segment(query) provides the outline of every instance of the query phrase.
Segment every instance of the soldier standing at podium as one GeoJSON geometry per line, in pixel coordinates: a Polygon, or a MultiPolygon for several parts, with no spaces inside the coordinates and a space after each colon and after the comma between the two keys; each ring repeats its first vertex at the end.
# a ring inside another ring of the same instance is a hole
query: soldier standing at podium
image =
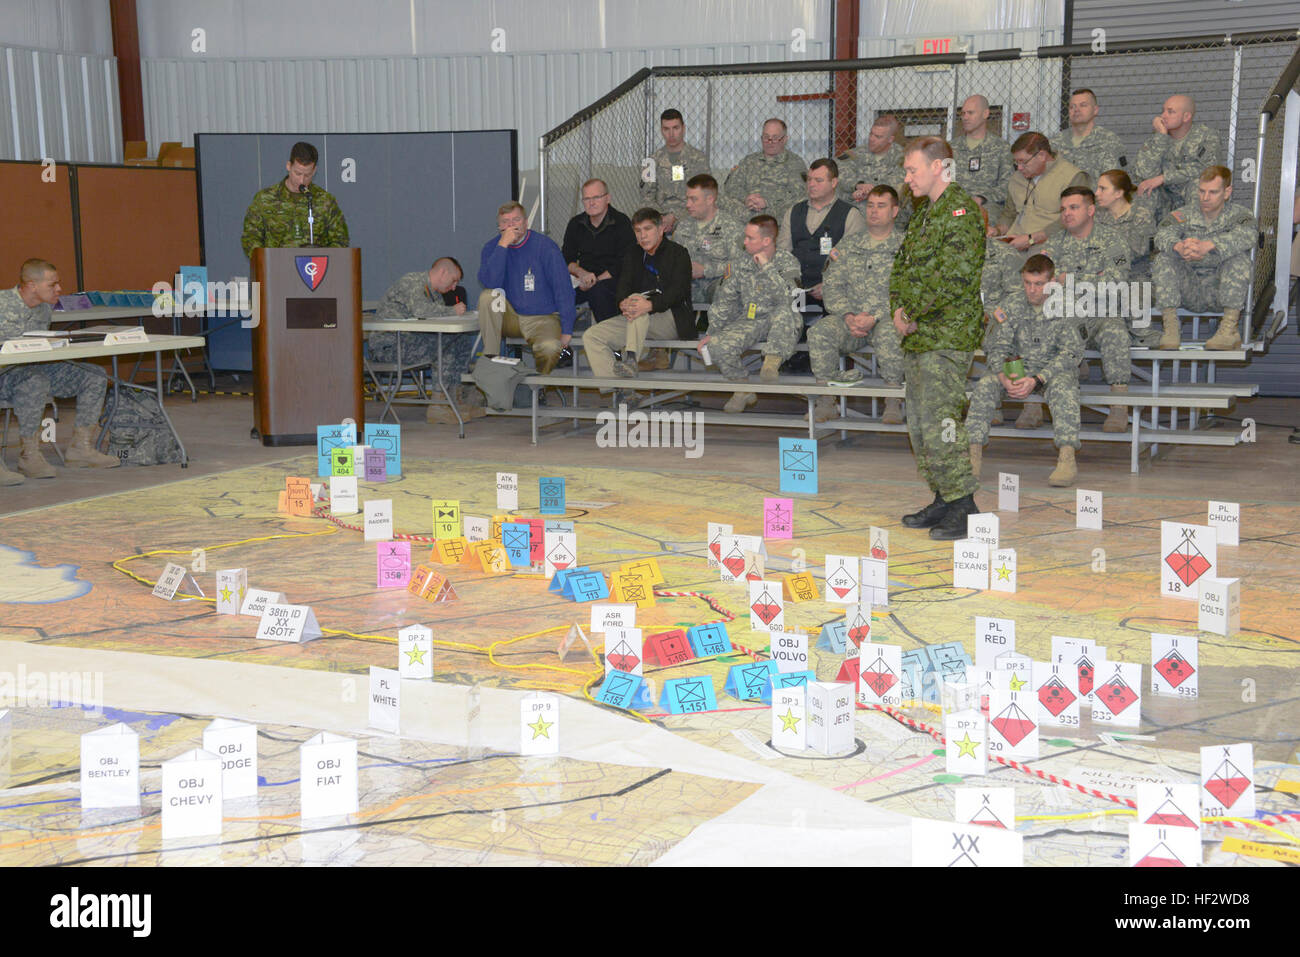
{"type": "Polygon", "coordinates": [[[321,187],[312,185],[318,158],[317,149],[310,143],[298,142],[293,147],[286,165],[287,175],[281,182],[257,192],[245,215],[241,243],[245,255],[251,259],[256,248],[302,247],[347,247],[349,243],[347,224],[335,198],[321,187]]]}

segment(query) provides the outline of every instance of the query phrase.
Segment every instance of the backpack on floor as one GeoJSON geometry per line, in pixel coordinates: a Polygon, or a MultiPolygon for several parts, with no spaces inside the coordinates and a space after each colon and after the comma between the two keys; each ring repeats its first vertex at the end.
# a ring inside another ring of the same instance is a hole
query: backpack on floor
{"type": "Polygon", "coordinates": [[[115,456],[125,465],[152,465],[178,463],[182,461],[182,450],[157,405],[133,388],[124,386],[118,389],[117,403],[113,410],[108,437],[108,454],[115,456]]]}

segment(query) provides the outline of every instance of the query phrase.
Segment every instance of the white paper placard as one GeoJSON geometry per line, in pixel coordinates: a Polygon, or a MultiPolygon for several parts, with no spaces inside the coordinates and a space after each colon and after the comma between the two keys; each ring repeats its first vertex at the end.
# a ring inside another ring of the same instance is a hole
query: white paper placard
{"type": "Polygon", "coordinates": [[[1254,819],[1256,806],[1254,784],[1253,745],[1248,742],[1230,745],[1213,745],[1200,748],[1201,764],[1200,808],[1202,817],[1231,817],[1254,819]]]}
{"type": "Polygon", "coordinates": [[[888,529],[870,525],[868,540],[868,557],[881,561],[887,562],[889,558],[889,533],[888,529]]]}
{"type": "Polygon", "coordinates": [[[520,700],[520,754],[525,755],[539,755],[556,754],[559,750],[559,719],[560,701],[558,695],[547,693],[530,693],[520,700]]]}
{"type": "Polygon", "coordinates": [[[723,538],[732,535],[734,531],[732,524],[707,522],[706,549],[707,566],[709,570],[716,571],[720,569],[721,550],[723,538]]]}
{"type": "Polygon", "coordinates": [[[331,514],[336,516],[356,514],[358,510],[358,485],[356,476],[336,476],[331,476],[329,485],[331,514]]]}
{"type": "Polygon", "coordinates": [[[518,509],[518,474],[499,472],[497,476],[496,491],[496,509],[507,511],[513,511],[518,509]]]}
{"type": "Polygon", "coordinates": [[[322,633],[310,606],[299,605],[278,604],[267,605],[260,619],[256,639],[299,643],[321,637],[322,633]]]}
{"type": "Polygon", "coordinates": [[[595,632],[604,632],[609,628],[635,628],[637,607],[635,603],[596,603],[591,606],[590,631],[595,632]]]}
{"type": "Polygon", "coordinates": [[[1217,545],[1214,530],[1209,527],[1161,521],[1161,546],[1159,558],[1161,589],[1161,596],[1196,601],[1199,595],[1199,579],[1217,577],[1217,545]]]}
{"type": "Polygon", "coordinates": [[[464,515],[462,517],[464,536],[468,542],[487,541],[490,534],[490,521],[487,517],[464,515]]]}
{"type": "Polygon", "coordinates": [[[1198,628],[1202,630],[1225,636],[1235,635],[1240,629],[1240,579],[1201,578],[1198,582],[1198,628]]]}
{"type": "Polygon", "coordinates": [[[327,732],[320,732],[300,747],[300,790],[301,818],[305,819],[357,813],[358,805],[357,745],[354,739],[327,732]]]}
{"type": "Polygon", "coordinates": [[[217,614],[238,615],[248,589],[246,569],[236,569],[220,570],[216,572],[216,587],[215,592],[217,614]]]}
{"type": "Polygon", "coordinates": [[[1050,727],[1076,729],[1080,728],[1080,707],[1081,697],[1078,690],[1078,667],[1073,663],[1051,663],[1034,661],[1032,667],[1032,687],[1039,704],[1038,717],[1040,727],[1050,727]]]}
{"type": "Polygon", "coordinates": [[[370,665],[369,673],[368,723],[371,728],[395,734],[400,734],[400,672],[370,665]]]}
{"type": "Polygon", "coordinates": [[[1107,725],[1137,727],[1141,719],[1142,665],[1137,663],[1109,662],[1099,665],[1094,684],[1091,718],[1094,725],[1107,725]]]}
{"type": "Polygon", "coordinates": [[[999,544],[1000,525],[998,517],[995,513],[978,513],[967,516],[967,540],[973,540],[987,545],[992,549],[996,549],[999,544]]]}
{"type": "Polygon", "coordinates": [[[752,631],[776,633],[784,631],[784,604],[782,587],[779,581],[758,580],[748,582],[749,598],[749,614],[752,631]]]}
{"type": "Polygon", "coordinates": [[[1033,694],[1027,691],[1016,691],[994,688],[989,697],[988,752],[991,756],[1020,760],[1036,759],[1039,755],[1039,731],[1037,717],[1038,706],[1033,694]]]}
{"type": "Polygon", "coordinates": [[[390,541],[393,536],[393,508],[391,498],[382,500],[368,500],[364,502],[364,541],[390,541]]]}
{"type": "Polygon", "coordinates": [[[19,338],[6,340],[0,347],[0,354],[20,354],[52,351],[54,347],[51,341],[45,338],[30,337],[32,338],[19,338]]]}
{"type": "Polygon", "coordinates": [[[256,796],[258,783],[257,725],[218,717],[208,724],[203,733],[203,750],[216,755],[221,762],[221,792],[223,801],[256,796]]]}
{"type": "Polygon", "coordinates": [[[432,630],[428,627],[416,624],[398,630],[398,647],[399,677],[409,679],[427,680],[433,678],[432,630]]]}
{"type": "Polygon", "coordinates": [[[953,545],[953,587],[981,590],[988,590],[989,583],[990,545],[966,539],[955,541],[953,545]]]}
{"type": "Polygon", "coordinates": [[[999,473],[998,488],[998,511],[1018,512],[1020,485],[1020,478],[1018,474],[1008,473],[999,473]]]}
{"type": "Polygon", "coordinates": [[[1106,649],[1097,646],[1094,640],[1059,636],[1052,636],[1052,653],[1054,662],[1074,666],[1077,672],[1077,686],[1080,697],[1088,702],[1085,709],[1081,703],[1081,711],[1090,712],[1093,701],[1092,691],[1097,680],[1098,668],[1105,663],[1106,649]]]}
{"type": "Polygon", "coordinates": [[[103,344],[107,346],[120,344],[149,342],[148,335],[142,326],[136,326],[118,331],[110,332],[105,335],[103,344]]]}
{"type": "Polygon", "coordinates": [[[162,763],[161,828],[163,840],[214,835],[219,835],[222,830],[222,762],[218,756],[204,749],[194,749],[162,763]]]}
{"type": "Polygon", "coordinates": [[[1216,546],[1239,546],[1240,508],[1239,503],[1234,503],[1210,501],[1208,505],[1207,526],[1215,530],[1216,546]]]}
{"type": "Polygon", "coordinates": [[[944,718],[946,773],[964,776],[985,774],[987,765],[986,720],[978,710],[949,712],[944,718]]]}
{"type": "Polygon", "coordinates": [[[889,606],[888,587],[888,560],[863,557],[860,564],[860,601],[882,609],[889,606]]]}
{"type": "Polygon", "coordinates": [[[266,608],[270,605],[281,605],[286,604],[286,595],[281,592],[262,589],[250,588],[247,592],[243,603],[240,609],[240,615],[261,618],[266,608]]]}
{"type": "Polygon", "coordinates": [[[746,581],[747,553],[754,553],[766,557],[766,548],[760,535],[723,535],[720,544],[721,559],[719,568],[720,580],[724,582],[746,581]]]}
{"type": "Polygon", "coordinates": [[[544,536],[544,570],[547,580],[553,579],[556,571],[576,566],[577,562],[576,532],[557,532],[545,531],[544,536]]]}
{"type": "Polygon", "coordinates": [[[955,787],[954,791],[955,797],[955,820],[960,823],[1011,830],[1015,829],[1014,807],[1015,803],[1015,789],[1011,787],[982,788],[978,787],[955,787]]]}
{"type": "Polygon", "coordinates": [[[771,740],[775,747],[789,751],[801,751],[807,749],[807,725],[805,699],[806,690],[804,685],[787,688],[774,688],[772,694],[771,721],[771,740]]]}
{"type": "Polygon", "coordinates": [[[808,643],[808,635],[801,630],[793,629],[787,631],[771,633],[771,658],[777,662],[778,673],[789,673],[809,670],[808,643]]]}
{"type": "Polygon", "coordinates": [[[853,556],[827,554],[825,558],[825,583],[824,600],[829,603],[851,605],[856,604],[860,601],[859,564],[858,559],[853,556]]]}
{"type": "Polygon", "coordinates": [[[1190,829],[1152,826],[1133,821],[1129,825],[1129,865],[1133,867],[1197,867],[1202,865],[1203,853],[1199,832],[1190,829]]]}
{"type": "Polygon", "coordinates": [[[1076,489],[1076,529],[1103,530],[1103,495],[1100,491],[1076,489]]]}
{"type": "Polygon", "coordinates": [[[1155,694],[1170,695],[1182,698],[1194,698],[1198,696],[1199,671],[1198,650],[1198,641],[1197,637],[1153,633],[1151,637],[1152,656],[1151,661],[1151,692],[1155,694]]]}
{"type": "Polygon", "coordinates": [[[978,668],[994,668],[997,657],[1005,652],[1015,650],[1015,620],[975,616],[975,663],[978,668]]]}
{"type": "Polygon", "coordinates": [[[605,672],[607,676],[612,670],[640,676],[644,674],[643,645],[642,628],[629,628],[607,627],[605,631],[605,672]]]}
{"type": "Polygon", "coordinates": [[[152,591],[152,595],[166,600],[171,600],[183,581],[187,571],[184,566],[168,562],[152,591]]]}
{"type": "Polygon", "coordinates": [[[1150,827],[1177,828],[1198,832],[1201,826],[1197,784],[1169,784],[1139,783],[1137,787],[1137,815],[1136,822],[1150,827]]]}
{"type": "Polygon", "coordinates": [[[992,552],[990,586],[991,590],[1009,593],[1015,593],[1017,589],[1017,554],[1015,549],[1000,548],[992,552]]]}
{"type": "Polygon", "coordinates": [[[808,682],[806,686],[807,730],[807,748],[831,756],[845,755],[852,751],[855,745],[853,723],[855,700],[855,691],[852,684],[833,682],[808,682]]]}
{"type": "Polygon", "coordinates": [[[86,809],[138,806],[140,801],[139,760],[139,741],[137,733],[124,723],[119,722],[110,726],[82,734],[80,740],[80,760],[81,808],[86,809]]]}
{"type": "Polygon", "coordinates": [[[1023,867],[1023,836],[1014,832],[1004,832],[977,825],[959,824],[914,817],[912,821],[912,867],[1023,867]]]}
{"type": "Polygon", "coordinates": [[[858,702],[865,705],[877,704],[898,707],[902,706],[902,650],[900,646],[874,642],[866,642],[861,645],[859,652],[858,702]]]}

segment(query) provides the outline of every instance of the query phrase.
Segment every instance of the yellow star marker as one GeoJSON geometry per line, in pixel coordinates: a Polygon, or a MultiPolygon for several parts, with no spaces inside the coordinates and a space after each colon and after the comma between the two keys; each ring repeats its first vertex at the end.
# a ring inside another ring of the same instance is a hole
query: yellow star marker
{"type": "Polygon", "coordinates": [[[424,649],[412,648],[406,652],[409,658],[408,664],[420,663],[424,663],[424,656],[426,652],[424,649]]]}
{"type": "Polygon", "coordinates": [[[221,599],[224,603],[230,601],[232,594],[231,589],[223,587],[221,590],[221,599]]]}
{"type": "Polygon", "coordinates": [[[555,723],[551,722],[546,722],[540,714],[536,722],[527,726],[534,730],[533,741],[540,737],[544,737],[549,739],[548,729],[555,723]]]}
{"type": "Polygon", "coordinates": [[[1003,562],[1003,565],[995,570],[999,580],[1010,580],[1011,569],[1003,562]]]}
{"type": "Polygon", "coordinates": [[[782,731],[797,731],[797,725],[800,719],[792,714],[792,709],[788,709],[785,715],[779,716],[783,724],[782,731]]]}
{"type": "Polygon", "coordinates": [[[1025,686],[1026,682],[1013,673],[1009,684],[1010,690],[1017,691],[1025,686]]]}
{"type": "Polygon", "coordinates": [[[968,732],[966,732],[963,740],[954,742],[959,748],[959,757],[966,755],[976,757],[975,752],[978,742],[971,739],[968,732]]]}

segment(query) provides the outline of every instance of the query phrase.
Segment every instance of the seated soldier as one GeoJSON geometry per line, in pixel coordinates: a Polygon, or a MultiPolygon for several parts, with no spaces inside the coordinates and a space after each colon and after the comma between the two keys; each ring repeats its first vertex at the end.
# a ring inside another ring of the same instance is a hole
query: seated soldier
{"type": "Polygon", "coordinates": [[[686,214],[684,199],[689,183],[695,176],[710,173],[708,159],[703,152],[684,141],[684,120],[679,110],[667,109],[660,115],[660,130],[665,145],[654,152],[650,159],[653,178],[642,181],[641,188],[644,205],[660,210],[666,234],[672,234],[686,214]]]}
{"type": "Polygon", "coordinates": [[[1100,111],[1095,93],[1086,87],[1073,90],[1068,102],[1069,126],[1062,129],[1054,141],[1061,156],[1086,173],[1094,183],[1103,171],[1126,165],[1126,158],[1121,141],[1115,133],[1096,124],[1096,117],[1100,111]]]}
{"type": "Polygon", "coordinates": [[[648,207],[637,210],[632,219],[637,245],[626,254],[620,268],[618,294],[621,315],[598,323],[584,335],[583,342],[593,374],[598,377],[616,376],[630,378],[638,377],[637,357],[645,353],[645,339],[692,339],[696,338],[694,314],[691,304],[690,258],[685,248],[666,238],[661,216],[657,210],[648,207]],[[615,349],[621,350],[621,361],[616,365],[613,358],[615,349]]]}
{"type": "Polygon", "coordinates": [[[839,194],[842,199],[864,209],[868,195],[876,185],[890,185],[900,196],[900,207],[897,225],[900,230],[905,229],[911,210],[911,204],[902,198],[904,174],[903,169],[902,125],[896,116],[888,113],[877,117],[871,126],[865,148],[857,147],[844,153],[838,158],[840,170],[839,194]]]}
{"type": "MultiPolygon", "coordinates": [[[[744,382],[749,377],[742,362],[743,353],[760,342],[764,343],[764,356],[760,379],[766,383],[778,380],[780,364],[795,351],[802,326],[802,318],[795,308],[799,264],[790,253],[776,248],[779,225],[774,217],[764,214],[752,218],[744,229],[744,254],[734,260],[715,298],[711,312],[709,334],[700,339],[698,348],[707,363],[715,364],[728,381],[744,382]]],[[[742,412],[757,402],[756,394],[739,390],[723,407],[726,412],[742,412]]]]}
{"type": "MultiPolygon", "coordinates": [[[[64,456],[67,467],[118,468],[120,459],[96,451],[96,434],[107,388],[107,378],[103,370],[92,364],[69,362],[42,362],[10,366],[0,371],[0,399],[12,405],[17,418],[22,449],[17,465],[19,474],[8,471],[0,458],[0,485],[22,484],[24,475],[31,478],[52,478],[57,473],[41,453],[41,428],[43,411],[50,398],[76,398],[75,435],[64,456]]],[[[0,341],[19,338],[29,331],[46,331],[50,327],[52,308],[62,292],[57,267],[42,259],[25,260],[20,270],[20,282],[16,287],[0,292],[0,341]]]]}
{"type": "Polygon", "coordinates": [[[1210,166],[1199,175],[1199,201],[1174,210],[1162,221],[1154,239],[1158,253],[1152,264],[1156,306],[1161,311],[1164,334],[1158,348],[1178,349],[1182,340],[1177,308],[1213,311],[1222,310],[1223,316],[1215,333],[1205,344],[1207,350],[1232,350],[1241,347],[1238,325],[1250,280],[1250,252],[1259,236],[1255,218],[1244,206],[1228,202],[1232,195],[1231,172],[1224,166],[1210,166]]]}
{"type": "MultiPolygon", "coordinates": [[[[857,366],[843,373],[839,368],[839,358],[864,348],[870,343],[877,359],[880,374],[886,385],[901,386],[903,381],[901,339],[889,315],[889,283],[894,258],[903,236],[895,226],[900,207],[893,187],[883,184],[872,187],[866,202],[866,230],[846,238],[835,246],[824,272],[823,285],[827,313],[807,331],[812,371],[819,382],[852,383],[864,377],[857,366]]],[[[837,416],[835,396],[819,396],[814,411],[814,420],[821,423],[837,416]]],[[[881,422],[900,425],[904,422],[900,398],[888,398],[881,422]]]]}
{"type": "Polygon", "coordinates": [[[1206,124],[1194,122],[1196,107],[1193,97],[1175,93],[1164,102],[1162,112],[1151,121],[1155,132],[1142,146],[1135,161],[1132,175],[1138,182],[1137,195],[1146,198],[1158,222],[1170,209],[1193,204],[1197,198],[1197,178],[1201,170],[1222,163],[1223,153],[1219,134],[1206,124]]]}
{"type": "Polygon", "coordinates": [[[808,169],[802,158],[788,149],[788,130],[785,122],[777,117],[764,121],[761,131],[761,150],[747,155],[729,173],[724,184],[724,195],[743,212],[749,214],[759,213],[779,217],[804,195],[804,179],[808,169]]]}
{"type": "Polygon", "coordinates": [[[976,93],[965,100],[959,112],[959,119],[963,135],[954,136],[951,144],[956,182],[979,202],[990,210],[990,217],[996,222],[1006,201],[1008,186],[1014,170],[1012,151],[1005,140],[989,129],[990,111],[988,98],[976,93]]]}
{"type": "MultiPolygon", "coordinates": [[[[467,291],[459,284],[464,274],[459,262],[451,257],[442,257],[434,261],[429,270],[408,273],[398,278],[387,290],[377,306],[375,316],[376,320],[413,320],[463,315],[466,311],[467,291]]],[[[442,376],[450,391],[456,391],[456,402],[464,418],[474,418],[485,414],[482,393],[472,385],[461,384],[461,376],[469,370],[476,333],[470,332],[442,337],[442,376]]],[[[365,347],[369,359],[380,362],[397,362],[399,340],[402,367],[438,363],[438,334],[416,332],[406,333],[378,332],[369,334],[365,347]]],[[[428,421],[454,421],[450,407],[431,404],[427,410],[428,421]]]]}
{"type": "MultiPolygon", "coordinates": [[[[981,350],[987,353],[989,338],[997,324],[992,318],[993,313],[1003,302],[1006,297],[1022,290],[1020,268],[1026,257],[1003,241],[990,235],[986,239],[985,259],[981,276],[981,297],[983,304],[985,320],[985,334],[981,350]]],[[[1000,404],[995,407],[991,425],[1001,425],[1004,421],[1003,412],[1000,404]]],[[[989,223],[988,210],[977,196],[976,201],[980,206],[984,227],[987,234],[989,223]]],[[[1028,406],[1020,412],[1028,428],[1041,423],[1041,414],[1033,426],[1029,425],[1030,419],[1026,411],[1028,406]]]]}
{"type": "MultiPolygon", "coordinates": [[[[1148,283],[1151,277],[1151,257],[1157,227],[1149,206],[1134,203],[1135,187],[1127,173],[1119,168],[1103,172],[1099,177],[1095,193],[1097,202],[1096,220],[1099,225],[1108,226],[1116,230],[1128,247],[1130,266],[1130,281],[1148,283]]],[[[1160,337],[1160,330],[1144,315],[1142,324],[1137,321],[1136,313],[1132,313],[1129,331],[1133,344],[1155,349],[1160,337]]]]}
{"type": "Polygon", "coordinates": [[[1061,231],[1059,216],[1059,196],[1069,186],[1090,186],[1088,176],[1068,161],[1055,155],[1047,138],[1042,133],[1028,132],[1021,135],[1012,146],[1012,155],[1016,172],[1011,177],[1007,187],[1007,202],[992,232],[996,235],[1008,237],[1008,242],[1019,251],[1039,252],[1043,243],[1061,231]]]}
{"type": "MultiPolygon", "coordinates": [[[[1127,245],[1116,231],[1096,223],[1094,194],[1090,188],[1076,186],[1065,189],[1060,195],[1060,219],[1064,230],[1047,241],[1045,254],[1054,261],[1058,282],[1065,286],[1064,297],[1074,305],[1082,296],[1085,307],[1091,302],[1093,315],[1077,316],[1074,320],[1086,347],[1093,346],[1100,351],[1105,379],[1114,394],[1127,394],[1131,373],[1128,316],[1124,314],[1119,294],[1121,283],[1127,294],[1128,272],[1127,245]],[[1067,284],[1067,277],[1072,278],[1073,285],[1067,284]]],[[[1124,432],[1128,427],[1127,406],[1112,405],[1103,426],[1103,432],[1124,432]]]]}
{"type": "Polygon", "coordinates": [[[1057,466],[1048,479],[1051,486],[1064,487],[1073,483],[1077,475],[1075,451],[1079,446],[1080,409],[1076,369],[1084,350],[1073,319],[1048,319],[1042,309],[1048,295],[1047,284],[1053,280],[1054,266],[1048,257],[1038,254],[1030,257],[1022,268],[1023,292],[1009,297],[994,313],[996,324],[989,338],[987,360],[989,371],[981,377],[973,390],[965,425],[970,438],[970,457],[973,474],[978,478],[993,411],[1005,395],[1020,400],[1042,390],[1053,418],[1054,442],[1059,449],[1057,466]]]}

